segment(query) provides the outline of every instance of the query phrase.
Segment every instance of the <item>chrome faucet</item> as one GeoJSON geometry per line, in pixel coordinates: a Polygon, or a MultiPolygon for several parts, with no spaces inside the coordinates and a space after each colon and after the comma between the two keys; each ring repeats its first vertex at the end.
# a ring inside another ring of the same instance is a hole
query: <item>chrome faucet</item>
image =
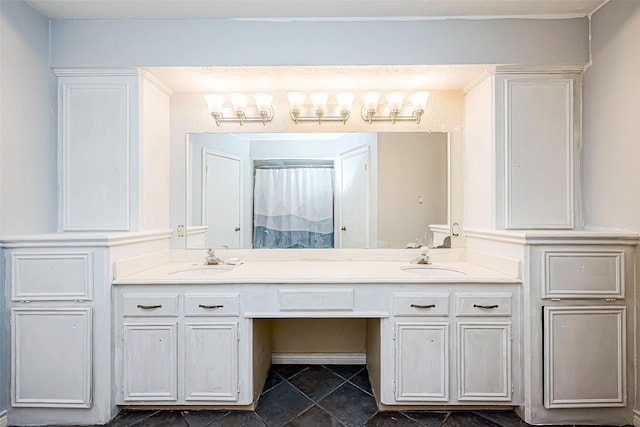
{"type": "Polygon", "coordinates": [[[223,264],[222,260],[215,256],[215,250],[213,249],[208,249],[205,264],[210,265],[214,265],[223,264]]]}
{"type": "Polygon", "coordinates": [[[416,264],[431,264],[430,260],[428,255],[427,255],[429,248],[425,246],[421,246],[421,253],[418,257],[411,261],[411,263],[416,264]]]}

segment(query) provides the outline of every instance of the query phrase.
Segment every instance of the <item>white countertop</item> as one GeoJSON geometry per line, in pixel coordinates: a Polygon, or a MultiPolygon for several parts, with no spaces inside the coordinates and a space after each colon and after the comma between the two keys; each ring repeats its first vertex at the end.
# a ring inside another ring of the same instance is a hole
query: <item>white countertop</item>
{"type": "Polygon", "coordinates": [[[409,262],[387,261],[346,261],[305,260],[301,261],[249,261],[236,266],[224,266],[232,268],[228,271],[209,273],[202,269],[209,268],[202,263],[186,262],[168,262],[164,264],[117,278],[113,281],[113,285],[142,284],[330,284],[382,283],[387,284],[396,283],[400,284],[421,283],[492,283],[505,284],[520,283],[521,279],[473,263],[461,261],[437,261],[424,267],[431,269],[427,276],[420,273],[405,271],[402,267],[423,267],[409,262]],[[198,269],[193,274],[184,270],[198,269]]]}

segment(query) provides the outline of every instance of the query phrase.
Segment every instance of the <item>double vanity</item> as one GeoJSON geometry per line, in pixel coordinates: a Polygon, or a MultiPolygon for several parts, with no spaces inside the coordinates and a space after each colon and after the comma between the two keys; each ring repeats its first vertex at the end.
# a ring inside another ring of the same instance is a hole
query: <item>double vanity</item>
{"type": "Polygon", "coordinates": [[[410,404],[436,402],[447,404],[513,403],[514,389],[511,370],[520,366],[512,346],[519,341],[519,278],[463,261],[461,250],[444,250],[443,257],[453,261],[435,261],[429,265],[409,263],[410,253],[404,254],[408,261],[380,261],[342,260],[332,257],[293,260],[251,261],[235,266],[219,265],[207,266],[202,262],[169,262],[154,268],[115,278],[114,283],[115,334],[122,339],[116,343],[116,376],[124,386],[118,390],[117,404],[253,405],[262,388],[271,362],[269,319],[294,318],[366,318],[366,355],[359,355],[367,364],[376,396],[382,405],[410,404]],[[153,354],[153,364],[148,361],[148,354],[153,354]]]}
{"type": "Polygon", "coordinates": [[[379,408],[515,408],[525,421],[535,424],[556,423],[629,424],[634,397],[634,270],[637,235],[631,233],[563,232],[522,233],[468,230],[466,248],[430,250],[431,265],[412,264],[420,250],[218,250],[221,259],[240,258],[245,262],[229,265],[206,266],[206,251],[154,250],[165,245],[167,233],[144,233],[103,236],[91,234],[24,237],[5,242],[5,276],[10,286],[12,384],[12,424],[105,423],[124,407],[254,408],[271,363],[366,363],[379,408]],[[332,349],[280,354],[272,348],[283,321],[320,323],[305,338],[321,345],[328,335],[344,333],[336,324],[361,321],[363,351],[337,352],[332,349]],[[336,329],[314,337],[327,321],[336,329]]]}

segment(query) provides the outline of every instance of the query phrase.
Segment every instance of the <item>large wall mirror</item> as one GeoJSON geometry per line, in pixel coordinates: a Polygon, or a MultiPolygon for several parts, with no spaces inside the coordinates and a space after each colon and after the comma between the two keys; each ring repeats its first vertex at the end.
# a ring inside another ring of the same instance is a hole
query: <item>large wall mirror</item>
{"type": "Polygon", "coordinates": [[[441,132],[389,132],[385,133],[307,133],[187,134],[187,248],[404,248],[408,246],[428,244],[435,247],[440,242],[433,242],[429,228],[437,224],[448,230],[450,210],[449,197],[449,134],[441,132]]]}

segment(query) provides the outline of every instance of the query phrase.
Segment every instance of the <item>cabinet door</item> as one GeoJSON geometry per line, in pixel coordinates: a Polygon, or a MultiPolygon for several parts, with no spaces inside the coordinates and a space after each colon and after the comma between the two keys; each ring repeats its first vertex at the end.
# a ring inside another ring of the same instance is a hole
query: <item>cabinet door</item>
{"type": "Polygon", "coordinates": [[[185,323],[185,352],[184,373],[185,401],[237,401],[239,392],[238,379],[239,368],[238,361],[238,322],[221,323],[185,323]]]}
{"type": "Polygon", "coordinates": [[[574,112],[575,97],[580,95],[574,90],[575,80],[571,77],[543,77],[512,76],[505,79],[504,96],[505,204],[505,229],[549,228],[568,229],[574,228],[574,119],[579,119],[579,113],[574,112]]]}
{"type": "Polygon", "coordinates": [[[458,322],[458,400],[487,401],[511,401],[511,322],[458,322]]]}
{"type": "Polygon", "coordinates": [[[12,407],[50,407],[87,408],[91,407],[92,369],[92,309],[87,308],[50,309],[16,308],[12,309],[12,343],[11,348],[12,370],[12,407]]]}
{"type": "Polygon", "coordinates": [[[396,368],[394,385],[396,401],[449,401],[449,379],[448,322],[422,322],[420,323],[397,323],[395,332],[396,348],[396,368]]]}
{"type": "Polygon", "coordinates": [[[132,147],[137,147],[137,124],[134,117],[138,109],[137,88],[137,77],[130,76],[120,77],[61,77],[59,81],[59,114],[61,142],[59,146],[60,172],[60,231],[73,231],[108,230],[127,231],[131,229],[131,214],[137,210],[135,201],[136,193],[131,191],[130,183],[137,174],[130,171],[130,158],[138,158],[130,153],[132,147]]]}
{"type": "Polygon", "coordinates": [[[123,328],[123,387],[124,401],[175,401],[177,397],[177,322],[171,323],[124,323],[123,328]]]}
{"type": "Polygon", "coordinates": [[[612,407],[626,405],[625,386],[625,307],[544,307],[544,356],[545,408],[612,407]]]}

